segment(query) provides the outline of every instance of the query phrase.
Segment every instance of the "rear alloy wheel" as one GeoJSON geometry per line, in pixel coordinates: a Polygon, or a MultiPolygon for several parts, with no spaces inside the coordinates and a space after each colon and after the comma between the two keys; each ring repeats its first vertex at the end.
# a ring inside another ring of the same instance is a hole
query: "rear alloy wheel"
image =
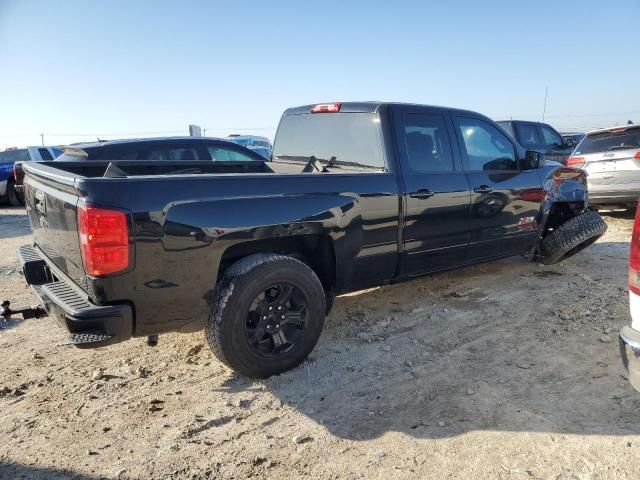
{"type": "Polygon", "coordinates": [[[576,254],[596,242],[607,231],[607,225],[597,211],[591,210],[587,210],[570,219],[556,228],[544,237],[540,243],[540,254],[539,258],[540,262],[547,265],[557,263],[576,254]]]}
{"type": "Polygon", "coordinates": [[[321,333],[325,316],[325,292],[316,274],[305,264],[291,257],[273,254],[257,254],[241,259],[226,270],[216,290],[216,295],[205,330],[208,342],[216,357],[231,368],[251,378],[264,378],[287,371],[302,363],[315,346],[321,333]]]}
{"type": "Polygon", "coordinates": [[[11,181],[7,186],[7,197],[9,202],[11,206],[21,206],[25,204],[21,199],[21,197],[15,188],[15,183],[11,181]]]}

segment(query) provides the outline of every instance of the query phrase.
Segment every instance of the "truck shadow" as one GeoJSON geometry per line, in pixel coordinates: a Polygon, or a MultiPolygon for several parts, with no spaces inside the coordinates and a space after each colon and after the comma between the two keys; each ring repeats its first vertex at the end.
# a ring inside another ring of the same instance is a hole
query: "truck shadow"
{"type": "Polygon", "coordinates": [[[0,478],[5,479],[45,480],[97,480],[105,477],[93,476],[89,476],[81,474],[65,469],[61,470],[57,469],[21,465],[10,463],[0,462],[0,478]]]}
{"type": "Polygon", "coordinates": [[[443,438],[474,430],[620,435],[640,434],[640,396],[628,386],[618,353],[617,330],[629,320],[624,272],[614,280],[604,264],[620,263],[619,273],[625,270],[628,243],[602,242],[560,265],[546,267],[514,258],[338,299],[326,327],[327,332],[310,358],[301,368],[266,381],[267,389],[283,401],[341,438],[360,440],[378,437],[389,431],[403,432],[414,437],[443,438]]]}
{"type": "Polygon", "coordinates": [[[31,228],[27,214],[23,207],[2,207],[0,215],[0,240],[5,239],[23,236],[31,234],[31,228]]]}

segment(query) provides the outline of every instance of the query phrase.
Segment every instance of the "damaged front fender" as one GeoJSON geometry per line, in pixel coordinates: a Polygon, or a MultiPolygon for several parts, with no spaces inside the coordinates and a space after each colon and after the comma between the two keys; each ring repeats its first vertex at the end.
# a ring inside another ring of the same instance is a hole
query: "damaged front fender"
{"type": "MultiPolygon", "coordinates": [[[[540,173],[544,192],[544,195],[539,214],[538,224],[541,238],[549,226],[553,226],[551,220],[560,205],[563,205],[567,207],[561,215],[566,215],[566,212],[570,212],[574,215],[580,213],[588,208],[587,174],[584,170],[577,168],[558,165],[548,164],[545,168],[541,169],[540,173]]],[[[562,219],[564,222],[570,218],[562,219]]]]}

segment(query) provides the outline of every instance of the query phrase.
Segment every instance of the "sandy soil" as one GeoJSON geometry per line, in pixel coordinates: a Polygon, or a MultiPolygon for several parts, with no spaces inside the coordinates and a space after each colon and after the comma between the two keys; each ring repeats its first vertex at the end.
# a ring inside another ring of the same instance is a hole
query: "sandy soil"
{"type": "MultiPolygon", "coordinates": [[[[83,479],[334,478],[401,479],[405,478],[602,479],[635,478],[640,474],[640,396],[628,386],[618,355],[617,330],[629,320],[626,286],[627,259],[632,217],[628,214],[606,215],[610,231],[597,244],[560,265],[547,267],[516,258],[341,297],[327,321],[324,334],[308,362],[294,371],[265,381],[251,381],[233,374],[212,357],[201,334],[163,336],[155,350],[138,339],[100,350],[82,351],[65,345],[63,332],[49,319],[18,322],[0,333],[0,478],[83,479]]],[[[22,209],[0,209],[0,295],[23,305],[34,301],[16,269],[14,248],[30,241],[28,223],[22,209]]]]}

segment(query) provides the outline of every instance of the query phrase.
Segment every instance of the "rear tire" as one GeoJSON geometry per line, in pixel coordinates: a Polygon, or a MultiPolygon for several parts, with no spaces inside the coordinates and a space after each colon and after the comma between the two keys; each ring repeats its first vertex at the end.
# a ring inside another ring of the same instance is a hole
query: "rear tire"
{"type": "Polygon", "coordinates": [[[321,283],[313,270],[303,263],[291,257],[273,254],[255,254],[239,260],[225,271],[219,284],[205,329],[206,336],[210,347],[216,357],[226,365],[242,374],[252,378],[264,378],[290,370],[303,362],[316,345],[323,327],[325,316],[325,293],[321,283]]]}
{"type": "Polygon", "coordinates": [[[9,202],[11,206],[21,206],[25,204],[21,201],[20,195],[19,195],[15,188],[15,183],[10,181],[7,185],[7,197],[9,202]]]}
{"type": "Polygon", "coordinates": [[[587,210],[572,218],[559,226],[542,239],[540,243],[540,252],[539,261],[546,265],[555,264],[578,253],[597,241],[607,231],[607,225],[598,212],[593,210],[587,210]]]}

